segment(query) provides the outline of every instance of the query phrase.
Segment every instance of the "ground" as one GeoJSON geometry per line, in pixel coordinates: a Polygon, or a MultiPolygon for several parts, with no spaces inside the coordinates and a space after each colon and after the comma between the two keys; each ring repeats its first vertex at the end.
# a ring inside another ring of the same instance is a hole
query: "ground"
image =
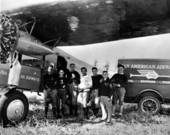
{"type": "MultiPolygon", "coordinates": [[[[154,135],[170,135],[170,128],[169,130],[170,122],[170,106],[164,105],[163,107],[163,111],[159,114],[154,116],[150,116],[142,115],[137,111],[137,108],[135,104],[125,104],[125,108],[123,117],[121,118],[114,118],[112,119],[113,123],[112,125],[108,125],[104,122],[99,122],[100,118],[100,117],[94,120],[95,121],[85,120],[83,119],[81,113],[81,108],[79,108],[79,116],[77,119],[68,117],[64,118],[65,119],[54,120],[52,116],[52,112],[53,111],[49,110],[48,118],[47,120],[42,116],[44,116],[43,103],[42,97],[38,97],[33,93],[27,95],[30,104],[29,109],[29,113],[26,120],[15,127],[5,128],[0,127],[0,134],[5,135],[61,135],[78,135],[76,134],[83,135],[154,135]]],[[[69,113],[67,109],[66,114],[69,113]]]]}

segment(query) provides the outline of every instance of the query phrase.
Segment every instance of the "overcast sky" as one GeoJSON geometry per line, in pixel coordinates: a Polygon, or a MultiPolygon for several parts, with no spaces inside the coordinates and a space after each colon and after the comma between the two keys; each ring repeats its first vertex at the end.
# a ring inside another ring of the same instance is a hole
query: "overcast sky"
{"type": "Polygon", "coordinates": [[[95,60],[97,63],[98,67],[102,68],[108,63],[109,63],[111,72],[115,72],[116,71],[117,63],[118,63],[118,59],[125,59],[123,58],[132,59],[169,59],[170,57],[170,52],[169,54],[170,47],[169,43],[170,41],[170,34],[161,34],[163,35],[150,36],[137,38],[121,40],[109,42],[94,44],[87,45],[83,46],[78,46],[58,47],[61,49],[71,55],[89,64],[94,65],[95,60]]]}
{"type": "Polygon", "coordinates": [[[29,6],[39,4],[54,2],[70,1],[77,1],[75,0],[0,0],[1,4],[0,2],[0,11],[3,12],[1,11],[12,10],[18,8],[29,6]]]}

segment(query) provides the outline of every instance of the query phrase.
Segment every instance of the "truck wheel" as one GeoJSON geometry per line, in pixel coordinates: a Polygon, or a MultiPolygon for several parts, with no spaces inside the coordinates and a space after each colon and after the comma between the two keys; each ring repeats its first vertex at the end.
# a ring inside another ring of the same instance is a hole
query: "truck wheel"
{"type": "Polygon", "coordinates": [[[20,122],[24,120],[25,120],[26,117],[28,113],[29,106],[28,101],[26,97],[23,93],[16,90],[12,90],[12,93],[11,91],[8,93],[4,95],[1,95],[0,102],[0,112],[2,121],[4,126],[8,124],[15,124],[20,122]]]}
{"type": "Polygon", "coordinates": [[[161,105],[159,99],[153,96],[145,96],[147,97],[142,97],[139,102],[139,111],[145,113],[146,114],[150,114],[154,115],[158,113],[160,111],[161,107],[161,105]]]}

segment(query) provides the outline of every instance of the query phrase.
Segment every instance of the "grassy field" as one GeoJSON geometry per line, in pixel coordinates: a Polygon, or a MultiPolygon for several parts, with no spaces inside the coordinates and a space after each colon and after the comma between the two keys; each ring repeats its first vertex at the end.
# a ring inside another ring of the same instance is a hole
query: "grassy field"
{"type": "MultiPolygon", "coordinates": [[[[165,106],[163,107],[163,111],[161,114],[154,116],[150,116],[142,115],[137,112],[136,107],[135,105],[127,104],[126,103],[123,118],[119,119],[112,119],[113,123],[112,125],[108,125],[104,122],[99,122],[99,118],[93,121],[85,121],[80,114],[77,119],[68,117],[59,120],[55,120],[52,118],[52,114],[51,110],[49,110],[48,119],[44,119],[43,105],[41,101],[41,99],[37,99],[36,96],[32,96],[34,97],[29,97],[30,106],[29,111],[30,109],[27,119],[16,127],[4,128],[0,127],[0,135],[79,135],[133,135],[168,135],[168,131],[170,131],[170,107],[169,106],[165,106]]],[[[81,109],[79,109],[79,113],[81,113],[81,109]]]]}

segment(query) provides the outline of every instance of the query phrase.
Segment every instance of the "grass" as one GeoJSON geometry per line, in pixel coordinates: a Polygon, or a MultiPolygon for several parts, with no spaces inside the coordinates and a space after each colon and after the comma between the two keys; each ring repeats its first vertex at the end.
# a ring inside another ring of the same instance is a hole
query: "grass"
{"type": "Polygon", "coordinates": [[[30,97],[32,98],[29,98],[30,105],[29,112],[27,119],[16,127],[4,128],[0,127],[0,135],[55,135],[89,135],[154,135],[168,135],[168,131],[170,131],[169,127],[170,127],[170,117],[169,113],[170,108],[168,107],[164,108],[163,112],[165,112],[163,114],[155,115],[156,116],[144,115],[140,114],[136,109],[136,106],[131,104],[127,104],[125,105],[124,114],[122,118],[120,119],[112,119],[113,121],[113,125],[106,125],[105,122],[100,122],[87,121],[83,120],[81,114],[77,119],[73,118],[69,118],[69,117],[62,119],[58,120],[54,120],[52,117],[52,112],[53,111],[49,110],[48,119],[44,119],[44,114],[43,105],[41,101],[35,97],[30,97]]]}

